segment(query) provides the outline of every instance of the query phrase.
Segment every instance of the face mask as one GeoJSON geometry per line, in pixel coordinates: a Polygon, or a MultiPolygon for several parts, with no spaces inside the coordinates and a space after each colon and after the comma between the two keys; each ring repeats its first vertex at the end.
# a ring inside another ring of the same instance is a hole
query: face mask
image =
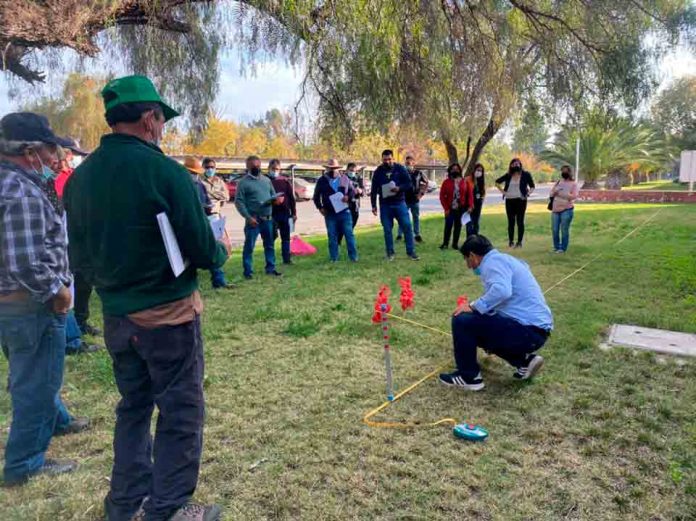
{"type": "Polygon", "coordinates": [[[566,180],[570,179],[570,173],[566,172],[562,172],[561,177],[566,180]]]}
{"type": "Polygon", "coordinates": [[[39,162],[41,166],[41,171],[35,169],[34,167],[34,172],[41,177],[46,180],[51,180],[55,178],[55,172],[43,163],[39,155],[35,151],[35,155],[39,162]]]}
{"type": "Polygon", "coordinates": [[[274,179],[278,177],[278,172],[274,171],[269,171],[269,174],[268,174],[270,178],[274,179]]]}
{"type": "Polygon", "coordinates": [[[249,172],[252,176],[257,177],[260,175],[261,171],[262,170],[258,167],[253,167],[251,168],[250,168],[249,172]]]}
{"type": "Polygon", "coordinates": [[[216,171],[214,168],[207,168],[209,169],[205,169],[204,176],[205,174],[205,177],[209,178],[215,175],[216,171]]]}
{"type": "Polygon", "coordinates": [[[475,177],[478,178],[482,177],[483,176],[483,172],[481,171],[476,171],[475,173],[475,177]]]}
{"type": "Polygon", "coordinates": [[[355,178],[355,172],[351,171],[347,171],[346,174],[348,177],[352,179],[355,178]]]}
{"type": "Polygon", "coordinates": [[[521,167],[517,166],[513,166],[511,169],[511,172],[514,173],[520,173],[521,171],[521,167]]]}
{"type": "Polygon", "coordinates": [[[473,272],[476,276],[480,276],[481,274],[481,272],[480,267],[473,268],[473,272]]]}

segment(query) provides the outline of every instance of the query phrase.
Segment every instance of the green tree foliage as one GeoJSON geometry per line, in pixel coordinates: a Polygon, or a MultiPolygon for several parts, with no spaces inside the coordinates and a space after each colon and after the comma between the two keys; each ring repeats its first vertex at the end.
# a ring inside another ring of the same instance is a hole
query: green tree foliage
{"type": "Polygon", "coordinates": [[[677,145],[683,149],[696,150],[696,76],[688,76],[676,80],[658,95],[652,106],[652,119],[655,125],[671,135],[675,140],[677,145]]]}
{"type": "Polygon", "coordinates": [[[100,95],[100,90],[107,80],[74,73],[67,77],[61,93],[57,96],[42,98],[24,107],[25,110],[36,112],[46,115],[57,134],[68,136],[77,140],[82,148],[90,150],[97,146],[102,135],[110,131],[105,121],[103,102],[100,95]]]}
{"type": "Polygon", "coordinates": [[[547,140],[549,135],[539,101],[535,97],[530,97],[525,101],[523,110],[516,123],[513,138],[513,148],[518,151],[533,153],[538,154],[545,149],[547,140]]]}

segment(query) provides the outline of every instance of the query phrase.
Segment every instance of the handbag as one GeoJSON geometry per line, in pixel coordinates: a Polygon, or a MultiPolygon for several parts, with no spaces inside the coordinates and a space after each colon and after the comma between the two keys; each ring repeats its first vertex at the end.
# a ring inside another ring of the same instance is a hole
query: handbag
{"type": "MultiPolygon", "coordinates": [[[[548,210],[551,211],[553,210],[553,202],[555,197],[550,195],[549,200],[547,207],[548,210]]],[[[554,190],[557,187],[560,182],[559,180],[554,186],[554,190]]]]}

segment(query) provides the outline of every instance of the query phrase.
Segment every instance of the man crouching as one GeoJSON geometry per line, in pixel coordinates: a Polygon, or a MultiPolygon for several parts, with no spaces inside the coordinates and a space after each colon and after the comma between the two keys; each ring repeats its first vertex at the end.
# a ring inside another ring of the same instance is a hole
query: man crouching
{"type": "Polygon", "coordinates": [[[516,368],[513,378],[523,380],[530,379],[541,369],[544,359],[535,353],[544,345],[553,327],[553,319],[551,311],[547,305],[540,287],[526,263],[512,256],[498,252],[487,238],[481,235],[471,235],[459,249],[466,259],[467,265],[477,275],[481,277],[485,293],[478,299],[470,303],[464,298],[453,314],[452,327],[454,354],[457,370],[449,374],[441,374],[439,378],[443,384],[475,391],[483,389],[484,385],[477,359],[477,346],[502,358],[516,368]]]}

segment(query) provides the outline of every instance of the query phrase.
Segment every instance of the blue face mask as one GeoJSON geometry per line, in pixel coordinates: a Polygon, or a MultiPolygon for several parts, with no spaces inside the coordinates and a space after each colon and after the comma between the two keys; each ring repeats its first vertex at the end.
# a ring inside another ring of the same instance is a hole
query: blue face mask
{"type": "Polygon", "coordinates": [[[216,171],[214,168],[207,168],[209,169],[205,169],[204,176],[205,174],[205,177],[209,178],[215,175],[216,171]]]}
{"type": "Polygon", "coordinates": [[[268,175],[269,175],[270,178],[274,179],[278,177],[278,173],[275,171],[269,171],[268,175]]]}
{"type": "Polygon", "coordinates": [[[480,267],[473,268],[473,272],[476,276],[480,276],[481,274],[481,272],[480,267]]]}
{"type": "Polygon", "coordinates": [[[40,176],[45,180],[51,180],[55,179],[56,175],[54,171],[45,165],[38,154],[35,154],[41,165],[41,171],[34,170],[36,174],[40,176]]]}

